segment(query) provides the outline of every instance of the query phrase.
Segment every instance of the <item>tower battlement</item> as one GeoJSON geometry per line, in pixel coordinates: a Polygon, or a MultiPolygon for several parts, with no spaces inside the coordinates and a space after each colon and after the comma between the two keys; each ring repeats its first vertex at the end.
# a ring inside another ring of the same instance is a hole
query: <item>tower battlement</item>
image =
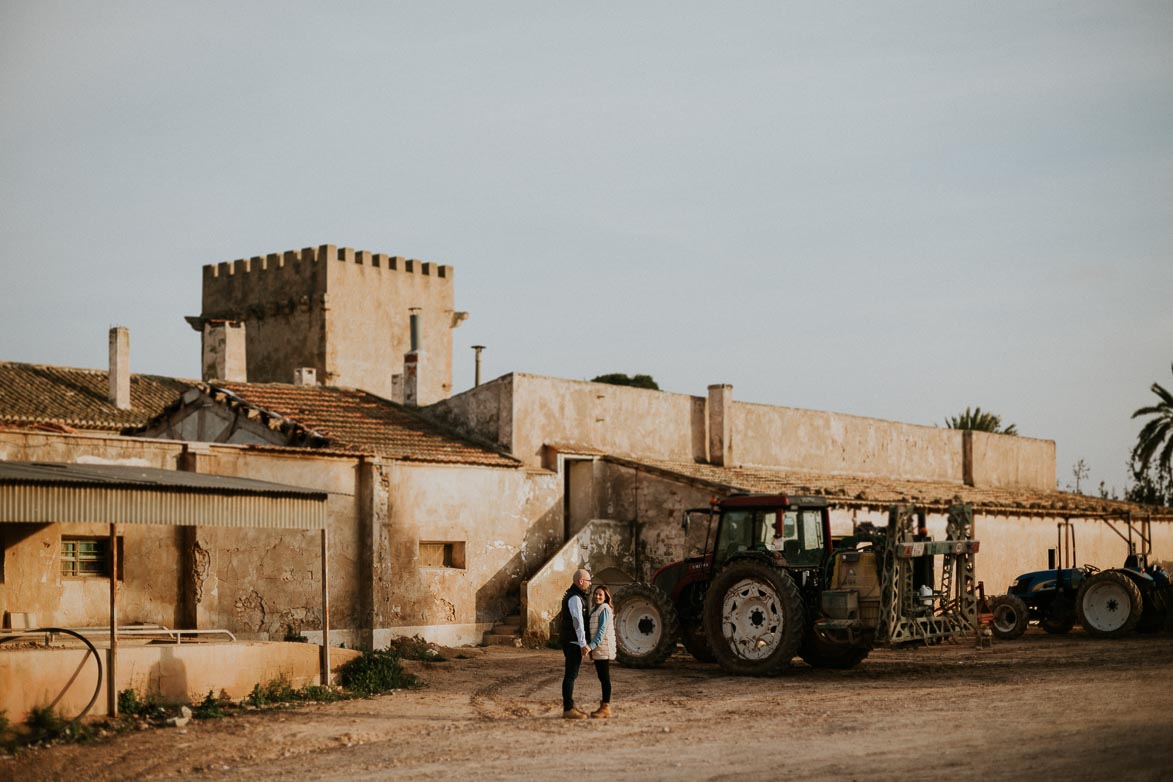
{"type": "Polygon", "coordinates": [[[292,266],[322,264],[333,261],[420,275],[450,281],[453,267],[414,259],[332,245],[321,246],[245,258],[205,265],[202,270],[205,280],[279,270],[292,266]]]}
{"type": "Polygon", "coordinates": [[[452,266],[333,245],[323,245],[203,265],[202,311],[193,321],[225,320],[245,322],[247,379],[260,382],[292,382],[297,370],[313,368],[320,383],[358,387],[383,396],[394,396],[394,377],[404,372],[404,356],[410,349],[410,314],[417,313],[428,370],[421,377],[421,404],[444,398],[451,393],[452,329],[467,316],[454,310],[454,271],[452,266]]]}

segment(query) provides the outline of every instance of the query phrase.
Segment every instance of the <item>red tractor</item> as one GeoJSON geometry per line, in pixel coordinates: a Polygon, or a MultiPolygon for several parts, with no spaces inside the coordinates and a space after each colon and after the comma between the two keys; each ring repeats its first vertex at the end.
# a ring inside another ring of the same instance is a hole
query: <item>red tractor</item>
{"type": "Polygon", "coordinates": [[[861,525],[850,538],[832,539],[828,504],[823,497],[776,495],[734,495],[684,514],[685,536],[697,515],[708,516],[703,553],[658,569],[650,584],[632,584],[616,594],[616,626],[619,660],[630,667],[658,666],[673,652],[677,638],[698,661],[715,661],[732,674],[769,675],[787,668],[796,655],[815,667],[850,668],[862,661],[876,644],[932,643],[976,631],[977,615],[973,562],[979,544],[971,539],[972,509],[959,504],[950,508],[946,541],[932,541],[917,532],[924,525],[924,513],[907,506],[892,507],[887,529],[861,525]],[[945,557],[939,585],[932,576],[937,556],[945,557]]]}

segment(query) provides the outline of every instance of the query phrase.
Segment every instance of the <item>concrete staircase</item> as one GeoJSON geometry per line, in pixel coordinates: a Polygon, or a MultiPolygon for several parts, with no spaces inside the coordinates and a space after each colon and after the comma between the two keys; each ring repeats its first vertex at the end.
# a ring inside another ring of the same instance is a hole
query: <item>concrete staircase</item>
{"type": "Polygon", "coordinates": [[[520,646],[522,634],[522,618],[520,613],[514,613],[507,617],[500,623],[494,626],[483,635],[483,645],[489,645],[520,646]]]}

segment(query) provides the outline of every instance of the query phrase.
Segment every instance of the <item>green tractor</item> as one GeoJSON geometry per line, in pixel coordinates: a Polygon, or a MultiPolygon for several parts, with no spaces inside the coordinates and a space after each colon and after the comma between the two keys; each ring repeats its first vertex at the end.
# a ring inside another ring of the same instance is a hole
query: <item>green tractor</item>
{"type": "Polygon", "coordinates": [[[829,506],[823,497],[775,495],[735,495],[683,514],[686,535],[696,516],[708,517],[702,553],[658,569],[650,584],[632,584],[616,593],[616,630],[619,662],[632,667],[658,666],[675,650],[677,638],[697,660],[716,663],[733,674],[766,675],[784,671],[796,656],[815,667],[850,668],[862,661],[876,644],[935,643],[977,631],[977,599],[974,587],[974,559],[979,543],[971,539],[972,508],[959,504],[950,509],[946,541],[932,541],[919,534],[925,515],[906,505],[891,508],[888,528],[859,527],[851,537],[835,540],[830,533],[829,506]],[[935,588],[929,565],[935,557],[944,557],[940,589],[935,588]]]}

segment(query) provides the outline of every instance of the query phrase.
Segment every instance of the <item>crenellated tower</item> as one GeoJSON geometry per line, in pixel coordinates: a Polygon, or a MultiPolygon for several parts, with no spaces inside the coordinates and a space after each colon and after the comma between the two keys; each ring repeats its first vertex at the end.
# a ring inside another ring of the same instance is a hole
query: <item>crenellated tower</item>
{"type": "Polygon", "coordinates": [[[416,396],[419,404],[428,404],[450,396],[452,383],[452,331],[468,314],[454,311],[453,267],[329,245],[203,266],[202,314],[186,320],[203,333],[205,376],[217,366],[240,364],[240,360],[209,360],[209,353],[242,342],[245,371],[248,381],[293,383],[296,369],[315,368],[318,382],[327,385],[355,387],[401,402],[405,354],[412,350],[410,316],[416,314],[418,342],[413,369],[418,368],[416,396]],[[244,331],[243,340],[226,340],[219,331],[227,327],[244,331]]]}

